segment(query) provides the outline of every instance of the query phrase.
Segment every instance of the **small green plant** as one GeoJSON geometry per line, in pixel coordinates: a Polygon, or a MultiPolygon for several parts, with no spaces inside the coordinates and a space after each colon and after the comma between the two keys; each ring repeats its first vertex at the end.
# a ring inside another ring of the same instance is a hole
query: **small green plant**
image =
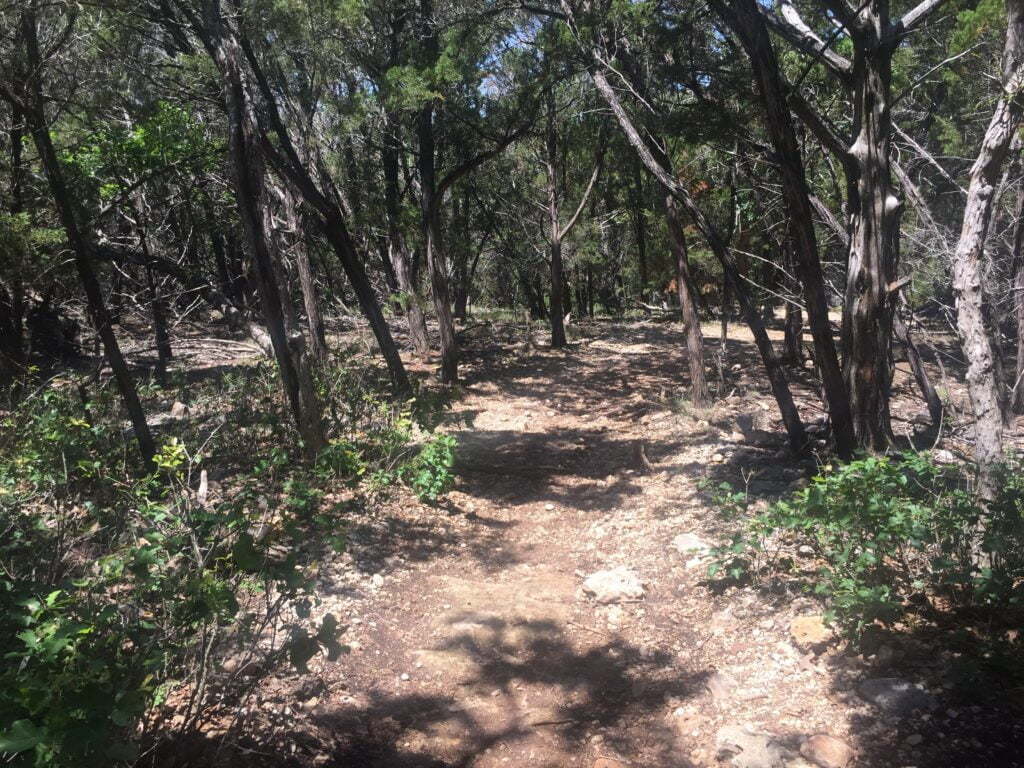
{"type": "Polygon", "coordinates": [[[435,502],[454,485],[454,477],[452,473],[455,457],[456,441],[454,437],[446,435],[434,435],[421,449],[417,456],[403,468],[403,475],[405,480],[413,490],[421,501],[435,502]]]}

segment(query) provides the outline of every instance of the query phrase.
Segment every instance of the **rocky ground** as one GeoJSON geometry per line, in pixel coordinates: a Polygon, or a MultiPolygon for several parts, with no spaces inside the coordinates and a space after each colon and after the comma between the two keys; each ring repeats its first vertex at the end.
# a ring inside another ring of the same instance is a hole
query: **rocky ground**
{"type": "MultiPolygon", "coordinates": [[[[458,485],[443,506],[428,509],[403,498],[371,508],[351,528],[347,555],[323,566],[317,612],[338,617],[351,653],[312,661],[309,675],[272,675],[253,689],[231,737],[250,764],[389,767],[585,766],[589,768],[733,766],[737,768],[1024,765],[1024,731],[1014,706],[1021,692],[995,691],[965,700],[953,676],[955,657],[932,639],[909,631],[880,635],[864,648],[851,649],[821,621],[822,605],[784,580],[744,587],[708,581],[708,548],[727,536],[733,524],[719,514],[706,488],[726,480],[757,500],[775,498],[803,483],[815,461],[796,462],[786,452],[751,346],[739,336],[730,348],[723,396],[712,409],[695,411],[677,399],[686,386],[683,352],[674,326],[642,323],[586,328],[564,354],[525,344],[513,332],[503,343],[468,344],[465,388],[445,426],[459,437],[458,485]]],[[[807,380],[795,392],[809,424],[822,415],[807,380]]],[[[906,424],[924,408],[907,397],[906,424]]],[[[798,571],[815,565],[797,551],[798,571]]]]}

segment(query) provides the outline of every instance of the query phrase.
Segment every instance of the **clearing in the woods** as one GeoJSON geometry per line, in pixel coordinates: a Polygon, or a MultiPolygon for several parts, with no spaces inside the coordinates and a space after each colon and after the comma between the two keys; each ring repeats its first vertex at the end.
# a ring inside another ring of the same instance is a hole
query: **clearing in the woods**
{"type": "MultiPolygon", "coordinates": [[[[350,654],[311,660],[309,674],[268,673],[234,713],[234,722],[206,733],[203,754],[229,741],[253,764],[389,767],[438,766],[582,766],[598,768],[736,765],[750,768],[817,765],[916,766],[1018,765],[1022,736],[1012,690],[977,704],[957,695],[950,650],[940,652],[909,627],[852,650],[820,621],[821,605],[783,578],[751,587],[708,581],[708,552],[733,530],[713,503],[713,488],[726,480],[756,500],[777,498],[804,482],[816,465],[790,459],[750,342],[732,333],[727,358],[728,397],[697,413],[675,399],[686,371],[673,326],[651,323],[599,324],[576,330],[577,341],[560,353],[522,343],[519,328],[489,334],[485,345],[468,344],[466,380],[446,422],[459,441],[456,488],[437,508],[395,499],[352,523],[344,556],[322,563],[314,618],[330,612],[341,622],[350,654]]],[[[922,407],[911,398],[909,373],[899,366],[897,412],[909,425],[922,407]]],[[[803,382],[795,392],[808,423],[815,422],[816,399],[803,382]]],[[[795,551],[794,575],[815,569],[812,558],[795,551]]],[[[169,752],[186,762],[192,749],[179,745],[169,752]]]]}

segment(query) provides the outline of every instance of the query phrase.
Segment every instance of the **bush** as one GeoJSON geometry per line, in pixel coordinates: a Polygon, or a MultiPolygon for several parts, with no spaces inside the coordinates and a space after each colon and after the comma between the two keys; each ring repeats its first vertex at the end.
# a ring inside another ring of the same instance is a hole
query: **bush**
{"type": "Polygon", "coordinates": [[[453,437],[445,435],[435,435],[424,445],[416,457],[404,468],[403,475],[405,479],[421,501],[436,502],[438,498],[448,492],[454,484],[454,477],[451,470],[454,465],[456,442],[453,437]]]}
{"type": "MultiPolygon", "coordinates": [[[[793,546],[809,546],[821,564],[809,585],[828,600],[830,616],[855,638],[871,623],[891,624],[904,616],[913,596],[941,595],[953,605],[1007,605],[1018,601],[1024,572],[1024,487],[1018,459],[1006,464],[1000,496],[984,511],[975,503],[963,469],[936,465],[927,455],[911,453],[898,457],[868,457],[834,469],[827,467],[806,488],[750,518],[728,544],[718,549],[712,575],[726,571],[731,577],[792,570],[793,559],[784,553],[793,546]]],[[[734,513],[746,497],[723,488],[722,504],[734,513]]]]}
{"type": "Polygon", "coordinates": [[[433,433],[445,401],[425,393],[401,404],[380,395],[383,380],[371,373],[338,365],[325,370],[323,388],[333,418],[330,443],[311,464],[297,454],[299,440],[282,400],[274,367],[263,362],[182,392],[151,387],[143,391],[151,407],[164,408],[168,397],[189,400],[196,414],[214,414],[174,426],[177,435],[165,435],[152,474],[136,461],[115,393],[102,388],[87,405],[67,388],[40,388],[0,422],[0,697],[0,761],[13,754],[17,765],[55,766],[110,765],[133,760],[137,742],[147,747],[160,738],[165,702],[184,718],[183,730],[197,728],[213,711],[205,692],[230,682],[219,662],[229,654],[268,667],[289,662],[301,670],[318,652],[334,657],[343,651],[337,619],[329,615],[313,623],[312,569],[327,553],[344,549],[346,521],[362,500],[328,502],[339,485],[356,490],[370,477],[375,488],[405,481],[422,500],[434,501],[451,487],[455,439],[433,433]],[[202,468],[217,469],[221,491],[199,493],[202,468]],[[276,625],[287,640],[270,642],[263,628],[276,625]]]}

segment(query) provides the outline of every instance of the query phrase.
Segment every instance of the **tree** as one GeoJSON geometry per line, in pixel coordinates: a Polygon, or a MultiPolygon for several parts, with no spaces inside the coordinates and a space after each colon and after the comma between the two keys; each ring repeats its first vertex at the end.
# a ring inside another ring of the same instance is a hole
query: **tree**
{"type": "Polygon", "coordinates": [[[979,494],[984,499],[995,498],[997,478],[996,471],[1002,458],[1003,414],[1001,384],[996,377],[991,332],[986,326],[984,311],[983,258],[987,232],[990,224],[996,189],[1000,182],[1000,172],[1012,139],[1020,124],[1022,113],[1021,92],[1024,87],[1024,1],[1006,0],[1007,28],[1002,71],[1002,90],[971,172],[961,231],[953,262],[953,284],[961,343],[968,364],[967,382],[975,418],[975,455],[979,470],[979,494]]]}
{"type": "Polygon", "coordinates": [[[52,196],[69,243],[73,249],[75,266],[86,297],[91,320],[101,342],[132,425],[142,458],[148,464],[152,462],[156,448],[134,382],[121,351],[94,267],[96,246],[85,225],[86,218],[72,197],[53,140],[42,86],[47,61],[59,53],[68,42],[77,20],[75,13],[61,14],[64,28],[50,41],[46,51],[41,48],[38,33],[40,8],[38,0],[30,0],[19,16],[17,39],[21,47],[14,55],[21,57],[26,66],[18,69],[23,79],[0,86],[0,94],[23,117],[37,149],[52,196]]]}

